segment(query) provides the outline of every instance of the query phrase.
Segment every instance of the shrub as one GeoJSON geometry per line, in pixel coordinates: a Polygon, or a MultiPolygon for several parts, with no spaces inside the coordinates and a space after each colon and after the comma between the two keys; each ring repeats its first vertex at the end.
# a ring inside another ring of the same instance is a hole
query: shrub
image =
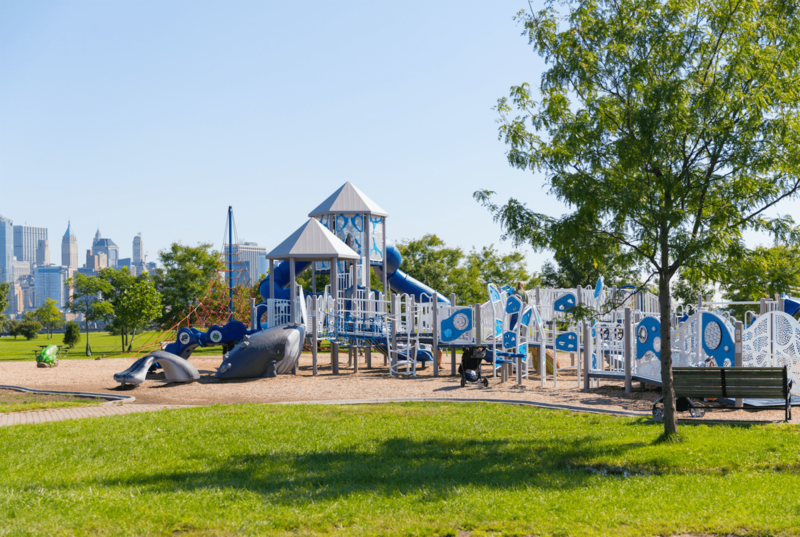
{"type": "Polygon", "coordinates": [[[72,321],[68,321],[65,326],[65,333],[63,339],[63,343],[69,347],[69,348],[73,348],[76,344],[80,342],[81,336],[80,331],[80,327],[77,322],[72,321]]]}
{"type": "Polygon", "coordinates": [[[43,325],[37,321],[33,320],[24,320],[18,325],[17,330],[19,334],[24,336],[27,340],[31,340],[37,338],[39,333],[42,329],[43,325]]]}

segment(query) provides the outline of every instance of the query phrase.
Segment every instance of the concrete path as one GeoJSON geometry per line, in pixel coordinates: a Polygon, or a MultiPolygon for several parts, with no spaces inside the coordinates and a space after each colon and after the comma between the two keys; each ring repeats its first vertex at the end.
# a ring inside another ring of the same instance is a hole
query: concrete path
{"type": "MultiPolygon", "coordinates": [[[[56,409],[0,414],[0,427],[9,425],[41,423],[71,419],[98,417],[192,407],[197,405],[136,404],[111,404],[107,403],[99,406],[56,409]]],[[[649,414],[635,412],[602,410],[568,405],[557,405],[526,401],[495,399],[419,398],[389,398],[385,399],[327,400],[321,401],[317,400],[297,401],[262,404],[280,404],[284,405],[299,404],[347,405],[370,404],[378,404],[396,402],[405,402],[492,403],[531,406],[543,408],[568,410],[578,412],[596,413],[630,417],[649,417],[649,414]]]]}
{"type": "Polygon", "coordinates": [[[142,412],[147,412],[179,408],[187,408],[187,405],[164,405],[152,404],[118,405],[107,405],[80,407],[48,409],[43,410],[0,414],[0,427],[5,426],[23,424],[31,424],[74,419],[120,415],[142,412]]]}

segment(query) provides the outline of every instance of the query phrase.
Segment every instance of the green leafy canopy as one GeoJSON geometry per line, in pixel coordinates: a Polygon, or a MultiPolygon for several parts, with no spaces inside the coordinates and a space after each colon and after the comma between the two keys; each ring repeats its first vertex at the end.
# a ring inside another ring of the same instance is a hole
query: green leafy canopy
{"type": "MultiPolygon", "coordinates": [[[[800,134],[800,19],[797,1],[719,0],[584,0],[557,4],[551,0],[540,10],[517,14],[532,47],[549,64],[535,93],[527,83],[511,88],[510,97],[499,100],[497,109],[501,116],[500,136],[509,144],[508,160],[511,165],[544,174],[550,192],[570,209],[561,218],[534,212],[516,198],[496,205],[489,190],[477,191],[474,196],[491,210],[509,238],[539,248],[573,247],[592,257],[620,247],[620,255],[638,257],[658,279],[662,327],[662,374],[666,394],[671,393],[671,354],[669,341],[670,281],[681,268],[701,268],[713,280],[724,270],[729,259],[744,253],[743,232],[748,229],[768,231],[779,241],[796,242],[799,235],[790,216],[769,217],[778,202],[796,196],[800,180],[798,165],[800,134]]],[[[666,434],[672,434],[676,426],[667,403],[666,434]]]]}

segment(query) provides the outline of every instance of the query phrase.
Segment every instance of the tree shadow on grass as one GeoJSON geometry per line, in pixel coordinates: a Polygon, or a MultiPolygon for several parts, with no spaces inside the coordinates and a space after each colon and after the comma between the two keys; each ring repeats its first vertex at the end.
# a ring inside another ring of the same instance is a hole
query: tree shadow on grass
{"type": "Polygon", "coordinates": [[[611,447],[588,436],[584,438],[534,441],[435,439],[421,441],[399,437],[388,439],[373,447],[350,449],[331,449],[307,453],[270,455],[262,453],[236,454],[222,460],[208,458],[199,465],[209,470],[190,472],[162,472],[103,484],[171,491],[178,489],[188,491],[225,487],[247,490],[270,497],[270,502],[290,505],[310,496],[317,501],[364,493],[393,497],[423,494],[426,500],[445,500],[462,487],[509,489],[521,488],[560,489],[588,486],[588,481],[595,478],[598,470],[588,462],[601,453],[621,455],[629,450],[640,448],[642,444],[618,445],[611,447]]]}

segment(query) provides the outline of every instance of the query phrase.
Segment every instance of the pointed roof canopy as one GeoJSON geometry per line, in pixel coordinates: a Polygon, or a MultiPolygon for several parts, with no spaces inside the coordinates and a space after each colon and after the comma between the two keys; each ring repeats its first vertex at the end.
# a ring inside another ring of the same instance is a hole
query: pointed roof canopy
{"type": "Polygon", "coordinates": [[[291,258],[298,260],[313,261],[311,260],[326,261],[334,258],[345,259],[359,259],[359,255],[315,219],[312,218],[266,255],[266,259],[284,260],[291,258]]]}
{"type": "Polygon", "coordinates": [[[347,182],[330,196],[308,215],[310,217],[318,217],[326,214],[339,213],[357,213],[385,217],[389,215],[362,192],[349,182],[347,182]]]}

